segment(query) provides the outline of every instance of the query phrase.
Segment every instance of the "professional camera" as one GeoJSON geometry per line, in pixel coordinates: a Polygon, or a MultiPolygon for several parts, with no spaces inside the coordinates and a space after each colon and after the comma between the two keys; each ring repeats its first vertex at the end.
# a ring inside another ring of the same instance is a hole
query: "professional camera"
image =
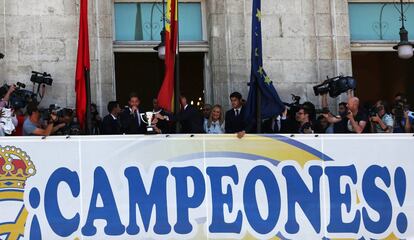
{"type": "Polygon", "coordinates": [[[31,82],[41,84],[45,84],[51,86],[53,82],[53,79],[52,79],[50,74],[46,73],[47,72],[42,73],[34,71],[32,71],[32,75],[30,79],[31,82]]]}
{"type": "Polygon", "coordinates": [[[329,108],[327,107],[325,107],[321,109],[316,109],[316,114],[329,114],[330,112],[329,108]]]}
{"type": "Polygon", "coordinates": [[[300,107],[301,107],[301,102],[300,104],[301,97],[293,94],[291,94],[292,98],[292,102],[290,103],[283,102],[285,106],[289,107],[288,114],[288,118],[293,119],[295,119],[296,112],[298,112],[300,107]]]}
{"type": "Polygon", "coordinates": [[[402,102],[401,104],[397,103],[394,107],[394,114],[397,120],[398,119],[402,119],[404,118],[404,114],[407,110],[408,111],[408,115],[411,120],[414,120],[414,112],[410,111],[408,105],[404,105],[402,102]]]}
{"type": "Polygon", "coordinates": [[[370,117],[374,117],[378,115],[379,109],[375,106],[374,106],[370,108],[369,111],[369,115],[370,117]]]}
{"type": "Polygon", "coordinates": [[[331,78],[327,77],[327,80],[326,80],[322,83],[313,87],[316,96],[328,93],[329,93],[330,97],[335,98],[339,96],[341,94],[348,91],[349,90],[355,90],[356,88],[356,81],[353,77],[347,76],[336,76],[338,77],[331,78]]]}
{"type": "Polygon", "coordinates": [[[292,102],[290,103],[283,102],[284,105],[287,106],[291,109],[294,108],[292,109],[297,109],[299,108],[301,104],[300,103],[301,97],[299,96],[297,96],[293,94],[291,94],[292,98],[292,102]]]}
{"type": "MultiPolygon", "coordinates": [[[[10,97],[10,106],[15,109],[20,108],[24,108],[27,104],[29,102],[37,102],[36,94],[34,92],[27,90],[23,89],[27,86],[24,83],[18,82],[16,84],[16,89],[12,94],[10,97]]],[[[2,97],[6,94],[10,87],[9,85],[5,84],[0,88],[0,96],[2,97]]]]}
{"type": "Polygon", "coordinates": [[[58,116],[58,113],[61,108],[57,105],[56,104],[52,104],[47,108],[39,109],[40,115],[42,120],[45,121],[49,121],[51,117],[51,114],[56,114],[54,115],[58,116]]]}

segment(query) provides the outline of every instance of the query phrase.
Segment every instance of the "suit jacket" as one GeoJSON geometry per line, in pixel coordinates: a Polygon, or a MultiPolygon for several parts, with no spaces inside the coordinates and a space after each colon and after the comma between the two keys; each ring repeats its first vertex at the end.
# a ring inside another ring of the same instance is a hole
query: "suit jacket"
{"type": "MultiPolygon", "coordinates": [[[[125,134],[145,134],[146,132],[146,125],[142,120],[140,115],[139,114],[136,116],[132,113],[131,113],[129,108],[125,108],[123,112],[122,112],[120,116],[121,126],[121,132],[125,134]],[[140,118],[139,120],[136,118],[140,118]]],[[[139,109],[139,113],[145,113],[140,110],[139,109]]]]}
{"type": "MultiPolygon", "coordinates": [[[[158,120],[157,124],[156,125],[158,129],[160,129],[162,134],[167,134],[172,133],[172,131],[171,122],[169,122],[166,120],[158,120]]],[[[171,113],[164,111],[166,110],[161,109],[159,112],[161,115],[170,117],[171,119],[171,113]]],[[[156,112],[155,110],[154,112],[156,112]]]]}
{"type": "Polygon", "coordinates": [[[251,127],[251,123],[246,122],[245,119],[244,115],[245,115],[244,107],[243,106],[238,116],[235,115],[235,109],[231,109],[225,113],[225,129],[226,133],[235,133],[245,130],[243,131],[249,132],[251,127]]]}
{"type": "Polygon", "coordinates": [[[178,121],[180,122],[181,126],[181,133],[203,133],[203,119],[201,115],[196,108],[188,104],[186,109],[181,111],[174,117],[173,116],[173,120],[178,121]]]}
{"type": "Polygon", "coordinates": [[[122,134],[121,129],[121,123],[119,119],[114,119],[111,114],[109,114],[103,118],[103,123],[102,121],[103,129],[103,134],[106,135],[113,135],[122,134]]]}

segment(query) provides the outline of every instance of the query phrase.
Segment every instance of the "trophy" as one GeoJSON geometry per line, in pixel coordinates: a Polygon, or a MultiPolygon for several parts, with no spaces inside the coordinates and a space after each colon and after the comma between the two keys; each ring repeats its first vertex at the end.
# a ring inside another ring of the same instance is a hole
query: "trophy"
{"type": "Polygon", "coordinates": [[[152,125],[152,121],[154,114],[153,112],[144,112],[146,113],[141,113],[140,116],[143,122],[147,124],[147,134],[154,134],[156,133],[152,125]],[[144,118],[145,115],[146,121],[144,118]]]}

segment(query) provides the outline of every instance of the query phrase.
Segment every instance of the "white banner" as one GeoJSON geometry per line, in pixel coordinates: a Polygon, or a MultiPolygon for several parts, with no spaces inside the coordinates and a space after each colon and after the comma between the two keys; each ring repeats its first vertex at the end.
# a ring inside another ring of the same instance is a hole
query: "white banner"
{"type": "Polygon", "coordinates": [[[232,135],[174,135],[170,136],[159,135],[155,136],[76,137],[25,138],[0,138],[0,240],[31,239],[245,239],[414,239],[414,168],[413,159],[414,139],[412,135],[337,135],[315,136],[249,135],[241,140],[232,135]]]}

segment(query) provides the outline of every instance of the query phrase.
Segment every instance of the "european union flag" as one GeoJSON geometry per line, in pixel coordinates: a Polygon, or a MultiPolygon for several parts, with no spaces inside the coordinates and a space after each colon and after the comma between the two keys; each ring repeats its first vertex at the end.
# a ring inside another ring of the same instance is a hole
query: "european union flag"
{"type": "Polygon", "coordinates": [[[249,121],[254,120],[257,113],[257,101],[258,91],[260,91],[261,114],[261,118],[264,119],[279,115],[283,112],[285,107],[270,79],[263,68],[262,51],[262,42],[261,19],[261,0],[253,0],[252,19],[252,40],[251,63],[251,75],[249,84],[250,88],[246,106],[246,120],[249,121]]]}

